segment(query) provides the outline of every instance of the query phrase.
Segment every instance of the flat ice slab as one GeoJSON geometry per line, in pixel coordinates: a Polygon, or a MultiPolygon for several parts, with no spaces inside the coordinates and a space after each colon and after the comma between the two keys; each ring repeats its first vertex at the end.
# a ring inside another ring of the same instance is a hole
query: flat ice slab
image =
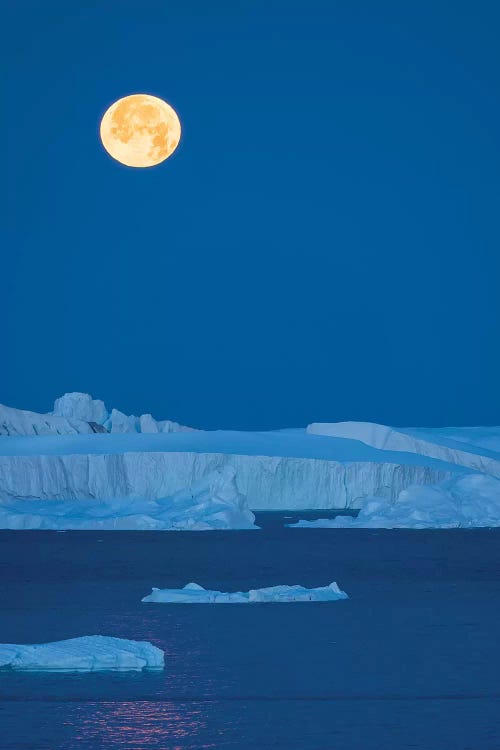
{"type": "Polygon", "coordinates": [[[378,497],[368,498],[356,518],[344,516],[340,516],[334,519],[320,519],[313,521],[302,520],[295,524],[287,524],[291,528],[389,528],[436,529],[459,528],[500,527],[500,479],[477,474],[471,474],[431,486],[414,486],[402,491],[394,503],[378,497]]]}
{"type": "Polygon", "coordinates": [[[314,588],[308,588],[298,585],[280,585],[272,587],[250,590],[246,592],[235,592],[231,593],[205,589],[196,583],[190,583],[181,589],[163,589],[153,588],[151,594],[143,598],[142,602],[186,604],[237,604],[260,603],[299,602],[319,602],[334,601],[348,598],[347,594],[341,590],[336,583],[332,582],[329,586],[314,588]]]}
{"type": "Polygon", "coordinates": [[[161,669],[164,667],[164,652],[147,641],[136,641],[106,636],[94,635],[43,644],[24,645],[10,644],[0,644],[0,669],[40,671],[40,670],[57,671],[91,671],[161,669]]]}

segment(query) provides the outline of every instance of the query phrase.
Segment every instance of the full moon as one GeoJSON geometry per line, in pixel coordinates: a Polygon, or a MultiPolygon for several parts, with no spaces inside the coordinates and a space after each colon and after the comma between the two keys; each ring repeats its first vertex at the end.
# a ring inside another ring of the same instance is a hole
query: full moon
{"type": "Polygon", "coordinates": [[[100,127],[100,137],[105,149],[112,157],[126,166],[135,167],[150,167],[161,163],[173,153],[179,143],[181,132],[180,121],[174,109],[160,98],[146,94],[134,94],[122,98],[111,105],[104,114],[100,127]]]}

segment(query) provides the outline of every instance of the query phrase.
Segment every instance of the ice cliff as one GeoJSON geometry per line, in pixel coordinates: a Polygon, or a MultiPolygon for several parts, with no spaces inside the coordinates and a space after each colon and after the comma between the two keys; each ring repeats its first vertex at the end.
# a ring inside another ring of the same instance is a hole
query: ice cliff
{"type": "Polygon", "coordinates": [[[148,500],[169,497],[218,470],[231,470],[234,474],[237,489],[252,510],[359,507],[366,496],[377,495],[394,500],[408,485],[436,483],[464,471],[461,467],[423,456],[377,450],[355,441],[309,436],[302,431],[287,434],[273,433],[201,432],[190,433],[91,435],[8,438],[0,438],[0,498],[59,500],[142,498],[148,500]]]}
{"type": "MultiPolygon", "coordinates": [[[[168,420],[157,421],[150,415],[128,416],[115,409],[108,413],[103,402],[86,395],[72,393],[58,399],[51,414],[44,416],[0,406],[0,498],[4,505],[7,500],[130,502],[161,501],[204,481],[215,472],[230,472],[237,492],[253,510],[294,509],[361,508],[366,498],[375,496],[393,502],[410,486],[435,485],[473,472],[500,478],[500,428],[394,428],[368,423],[311,424],[307,429],[255,432],[193,430],[168,420]]],[[[48,524],[48,509],[34,514],[44,518],[48,524]]]]}

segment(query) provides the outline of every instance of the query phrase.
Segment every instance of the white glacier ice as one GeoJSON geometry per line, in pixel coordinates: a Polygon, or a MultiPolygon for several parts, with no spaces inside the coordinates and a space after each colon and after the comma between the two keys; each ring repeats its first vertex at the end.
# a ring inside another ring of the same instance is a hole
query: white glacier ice
{"type": "Polygon", "coordinates": [[[185,604],[237,604],[260,603],[309,602],[323,602],[347,599],[348,595],[340,589],[337,583],[333,582],[326,586],[314,588],[307,588],[300,585],[281,585],[258,589],[252,589],[247,592],[224,592],[206,589],[195,583],[190,583],[181,589],[163,589],[153,588],[151,594],[143,598],[141,602],[185,604]]]}
{"type": "Polygon", "coordinates": [[[138,428],[140,423],[137,417],[132,415],[128,416],[113,407],[109,419],[106,421],[105,426],[110,433],[135,433],[140,432],[138,428]]]}
{"type": "Polygon", "coordinates": [[[177,432],[193,432],[198,430],[170,420],[155,420],[151,414],[144,414],[139,417],[132,415],[127,415],[116,409],[112,409],[111,413],[108,418],[104,423],[106,430],[111,433],[123,433],[127,434],[134,433],[157,433],[162,432],[166,433],[177,432]]]}
{"type": "Polygon", "coordinates": [[[137,641],[105,636],[95,635],[75,638],[50,643],[26,645],[12,644],[0,644],[0,669],[38,671],[95,671],[160,669],[164,668],[164,652],[147,641],[137,641]]]}
{"type": "Polygon", "coordinates": [[[140,416],[139,421],[139,432],[144,433],[156,433],[160,432],[159,425],[157,421],[153,418],[151,414],[145,414],[140,416]]]}
{"type": "Polygon", "coordinates": [[[93,399],[89,394],[77,392],[65,393],[62,397],[56,399],[54,403],[53,415],[57,416],[89,422],[94,422],[103,426],[108,417],[108,413],[103,401],[93,399]]]}
{"type": "MultiPolygon", "coordinates": [[[[331,424],[315,423],[307,428],[261,432],[213,431],[194,430],[169,420],[157,421],[149,414],[129,416],[115,409],[108,412],[103,404],[86,394],[70,393],[57,400],[53,414],[44,416],[0,406],[0,434],[9,438],[0,437],[0,497],[2,501],[59,501],[148,502],[168,498],[217,471],[230,471],[234,474],[237,492],[245,497],[252,510],[295,509],[361,508],[366,498],[374,496],[395,502],[404,490],[413,485],[434,485],[473,472],[500,477],[500,428],[393,428],[371,423],[348,422],[331,424]]],[[[49,508],[39,514],[48,522],[49,508]]]]}
{"type": "Polygon", "coordinates": [[[289,528],[400,528],[423,529],[495,527],[500,526],[500,480],[480,474],[470,474],[449,480],[433,486],[412,486],[402,491],[395,502],[375,497],[366,500],[357,517],[340,516],[334,519],[320,519],[313,521],[301,520],[294,524],[289,524],[289,528]]]}
{"type": "Polygon", "coordinates": [[[55,400],[53,412],[44,414],[8,407],[0,404],[0,436],[29,436],[87,434],[106,432],[131,433],[152,432],[184,432],[195,431],[194,429],[170,420],[155,420],[149,413],[139,417],[126,415],[114,408],[109,414],[103,401],[94,399],[87,393],[71,392],[55,400]]]}
{"type": "Polygon", "coordinates": [[[394,428],[375,423],[363,422],[341,422],[337,423],[314,423],[307,426],[307,434],[358,440],[369,446],[388,451],[405,451],[431,457],[492,475],[500,478],[500,452],[495,451],[500,447],[500,428],[394,428]],[[482,430],[482,443],[478,445],[478,432],[482,430]],[[489,439],[487,448],[484,439],[487,430],[489,439]]]}
{"type": "Polygon", "coordinates": [[[222,470],[217,470],[185,489],[169,497],[151,500],[133,498],[104,500],[89,499],[69,500],[40,500],[0,499],[0,528],[16,530],[29,529],[58,530],[148,530],[171,531],[187,530],[196,531],[238,529],[256,529],[254,514],[246,507],[245,499],[236,489],[233,471],[227,467],[222,470]]]}
{"type": "Polygon", "coordinates": [[[96,431],[89,422],[57,415],[48,414],[44,415],[25,410],[11,408],[0,404],[0,436],[36,436],[82,434],[90,434],[96,431]]]}
{"type": "MultiPolygon", "coordinates": [[[[485,426],[481,427],[453,427],[431,428],[411,428],[412,433],[417,436],[430,432],[434,439],[442,440],[443,439],[455,441],[457,443],[464,443],[473,448],[485,449],[500,454],[500,427],[496,426],[485,426]]],[[[479,449],[478,453],[482,453],[479,449]]],[[[404,428],[409,430],[410,428],[404,428]]]]}
{"type": "MultiPolygon", "coordinates": [[[[183,425],[171,420],[155,420],[158,432],[166,433],[179,432],[196,432],[200,430],[189,426],[183,425]]],[[[151,415],[143,415],[143,417],[151,417],[151,415]]],[[[146,432],[150,430],[142,430],[141,428],[141,432],[146,432]]]]}
{"type": "Polygon", "coordinates": [[[465,470],[459,466],[412,453],[382,451],[351,440],[311,436],[300,430],[295,432],[249,432],[203,431],[149,434],[112,434],[33,438],[11,438],[0,441],[0,498],[59,500],[144,498],[148,500],[168,497],[217,470],[228,468],[235,472],[238,491],[247,498],[248,506],[254,510],[359,507],[365,497],[375,495],[395,499],[401,490],[412,484],[427,484],[439,482],[465,470]]]}

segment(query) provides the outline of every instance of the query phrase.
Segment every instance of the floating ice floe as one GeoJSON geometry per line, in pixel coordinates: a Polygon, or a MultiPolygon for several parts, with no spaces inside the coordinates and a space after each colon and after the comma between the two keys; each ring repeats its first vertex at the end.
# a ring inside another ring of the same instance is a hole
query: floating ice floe
{"type": "Polygon", "coordinates": [[[164,667],[164,652],[147,641],[137,641],[105,636],[95,635],[81,637],[49,643],[28,645],[0,644],[0,669],[40,671],[38,670],[59,671],[91,671],[161,669],[164,667]]]}
{"type": "Polygon", "coordinates": [[[397,528],[430,529],[493,527],[500,526],[500,480],[479,474],[471,474],[431,486],[413,486],[401,492],[396,502],[389,502],[381,498],[372,497],[366,500],[357,517],[340,516],[334,519],[320,519],[313,521],[302,520],[295,524],[287,524],[291,528],[397,528]]]}
{"type": "Polygon", "coordinates": [[[236,604],[259,603],[306,602],[320,602],[335,601],[348,598],[347,594],[341,590],[336,583],[332,582],[329,586],[314,588],[308,588],[298,585],[281,585],[265,588],[249,590],[248,592],[224,592],[206,589],[195,583],[190,583],[181,589],[165,589],[153,588],[151,594],[143,598],[141,602],[184,604],[236,604]]]}
{"type": "Polygon", "coordinates": [[[257,529],[254,514],[247,508],[245,498],[237,491],[234,479],[234,472],[228,468],[213,472],[200,481],[170,497],[154,500],[132,499],[58,501],[7,499],[0,502],[0,528],[13,529],[74,530],[147,530],[172,531],[187,530],[196,531],[236,529],[257,529]]]}

